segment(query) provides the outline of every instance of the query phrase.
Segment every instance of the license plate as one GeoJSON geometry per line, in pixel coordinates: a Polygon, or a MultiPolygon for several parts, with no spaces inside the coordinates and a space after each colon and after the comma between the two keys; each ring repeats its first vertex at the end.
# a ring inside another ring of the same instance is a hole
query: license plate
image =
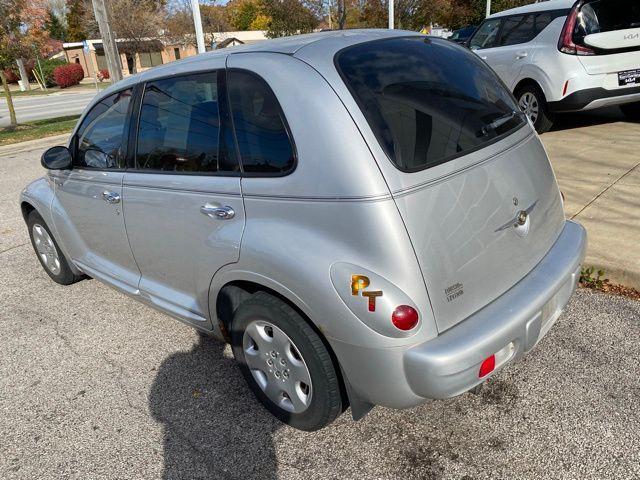
{"type": "Polygon", "coordinates": [[[631,70],[618,73],[619,85],[620,86],[635,84],[640,84],[640,68],[635,70],[631,70]]]}

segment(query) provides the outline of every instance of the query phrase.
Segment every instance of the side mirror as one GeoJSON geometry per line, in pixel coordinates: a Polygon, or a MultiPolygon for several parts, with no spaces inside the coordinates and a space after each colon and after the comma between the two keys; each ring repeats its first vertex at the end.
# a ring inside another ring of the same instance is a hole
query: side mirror
{"type": "Polygon", "coordinates": [[[59,170],[70,169],[72,166],[72,156],[70,151],[67,147],[61,146],[56,146],[47,150],[42,154],[41,161],[41,165],[45,168],[51,170],[59,170]]]}

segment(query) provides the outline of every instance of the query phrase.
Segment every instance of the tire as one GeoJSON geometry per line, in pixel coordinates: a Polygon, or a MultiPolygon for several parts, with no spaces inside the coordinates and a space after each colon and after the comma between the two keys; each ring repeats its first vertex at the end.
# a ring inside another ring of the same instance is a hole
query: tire
{"type": "Polygon", "coordinates": [[[77,275],[73,273],[66,258],[60,249],[52,233],[40,215],[34,210],[27,216],[27,224],[31,242],[37,257],[45,271],[54,282],[63,285],[69,285],[75,283],[84,278],[84,275],[77,275]]]}
{"type": "Polygon", "coordinates": [[[542,91],[538,86],[532,84],[528,84],[516,89],[515,96],[520,108],[532,121],[537,132],[541,134],[550,130],[553,125],[554,119],[554,115],[549,112],[546,99],[542,91]]]}
{"type": "Polygon", "coordinates": [[[640,120],[640,102],[635,102],[637,103],[633,103],[625,104],[621,105],[620,108],[625,116],[629,119],[637,121],[640,120]]]}
{"type": "Polygon", "coordinates": [[[248,385],[262,405],[278,419],[295,428],[306,431],[313,431],[325,427],[338,417],[342,410],[340,383],[330,355],[322,340],[301,315],[283,301],[265,292],[258,292],[239,306],[233,317],[231,328],[232,349],[241,371],[248,385]]]}

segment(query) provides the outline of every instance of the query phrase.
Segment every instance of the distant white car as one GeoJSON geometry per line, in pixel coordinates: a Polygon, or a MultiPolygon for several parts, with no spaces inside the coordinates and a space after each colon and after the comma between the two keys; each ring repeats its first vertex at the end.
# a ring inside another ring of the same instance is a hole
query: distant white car
{"type": "Polygon", "coordinates": [[[514,94],[521,108],[530,118],[539,132],[550,130],[556,112],[588,110],[606,106],[619,105],[626,116],[635,119],[640,119],[640,0],[551,0],[493,14],[485,20],[468,42],[468,46],[492,67],[514,94]]]}

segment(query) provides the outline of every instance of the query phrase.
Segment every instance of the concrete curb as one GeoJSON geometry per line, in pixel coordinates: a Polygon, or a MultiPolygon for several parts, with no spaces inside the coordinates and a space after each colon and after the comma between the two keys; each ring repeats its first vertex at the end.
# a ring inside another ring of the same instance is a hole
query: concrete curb
{"type": "Polygon", "coordinates": [[[28,151],[33,150],[40,149],[56,145],[62,144],[66,145],[70,136],[70,133],[60,134],[46,137],[3,146],[0,146],[0,158],[6,156],[28,151]]]}

